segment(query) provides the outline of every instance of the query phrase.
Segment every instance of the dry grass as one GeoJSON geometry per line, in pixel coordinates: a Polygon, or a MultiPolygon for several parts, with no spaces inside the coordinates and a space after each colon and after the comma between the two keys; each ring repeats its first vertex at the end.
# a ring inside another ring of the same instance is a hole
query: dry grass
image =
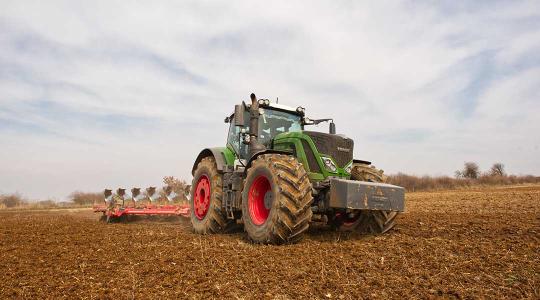
{"type": "Polygon", "coordinates": [[[75,208],[90,207],[92,203],[79,203],[71,201],[69,202],[57,202],[53,200],[31,201],[23,197],[19,194],[2,194],[0,197],[0,210],[33,210],[54,209],[71,208],[75,208]]]}
{"type": "Polygon", "coordinates": [[[7,207],[0,203],[0,210],[7,211],[12,211],[33,210],[45,210],[66,209],[87,208],[91,208],[91,205],[79,205],[72,203],[67,202],[61,203],[51,202],[47,201],[31,202],[27,202],[20,205],[15,206],[11,207],[7,207]]]}
{"type": "Polygon", "coordinates": [[[448,190],[459,189],[483,186],[491,186],[510,185],[521,184],[540,183],[540,177],[530,175],[522,176],[511,175],[507,176],[502,176],[482,175],[475,179],[467,178],[454,178],[447,176],[440,176],[436,177],[430,176],[420,176],[409,175],[402,173],[388,176],[388,181],[389,183],[404,187],[409,192],[419,191],[442,190],[448,190]]]}

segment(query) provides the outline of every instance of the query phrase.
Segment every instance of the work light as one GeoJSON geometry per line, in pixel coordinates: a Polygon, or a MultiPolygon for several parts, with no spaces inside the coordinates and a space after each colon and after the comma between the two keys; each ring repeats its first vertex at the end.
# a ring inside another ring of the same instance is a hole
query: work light
{"type": "Polygon", "coordinates": [[[326,157],[322,156],[321,158],[324,164],[326,169],[332,172],[336,172],[337,168],[335,164],[334,163],[331,158],[326,157]]]}
{"type": "Polygon", "coordinates": [[[352,160],[344,169],[346,173],[351,174],[352,168],[352,160]]]}

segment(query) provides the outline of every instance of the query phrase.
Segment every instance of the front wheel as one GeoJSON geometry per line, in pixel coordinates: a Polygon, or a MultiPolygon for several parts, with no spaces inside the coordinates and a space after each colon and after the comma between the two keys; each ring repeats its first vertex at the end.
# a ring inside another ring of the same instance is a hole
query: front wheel
{"type": "Polygon", "coordinates": [[[301,239],[303,234],[308,228],[312,216],[311,205],[312,201],[311,186],[307,173],[302,165],[292,156],[276,154],[266,154],[258,157],[247,172],[242,198],[242,216],[245,230],[252,241],[259,243],[281,244],[295,242],[301,239]]]}
{"type": "MultiPolygon", "coordinates": [[[[333,224],[341,231],[358,231],[376,234],[382,234],[392,229],[395,225],[395,220],[398,215],[398,212],[390,211],[366,210],[356,210],[347,214],[345,213],[339,213],[334,217],[333,224]]],[[[375,167],[363,164],[354,164],[351,173],[351,180],[385,183],[387,178],[383,173],[383,171],[375,168],[375,167]]]]}
{"type": "Polygon", "coordinates": [[[218,233],[225,232],[233,220],[228,220],[222,210],[222,201],[223,197],[222,182],[222,175],[218,172],[214,157],[205,157],[199,162],[195,171],[191,189],[191,197],[190,206],[191,212],[190,217],[193,228],[196,233],[203,234],[218,233]]]}

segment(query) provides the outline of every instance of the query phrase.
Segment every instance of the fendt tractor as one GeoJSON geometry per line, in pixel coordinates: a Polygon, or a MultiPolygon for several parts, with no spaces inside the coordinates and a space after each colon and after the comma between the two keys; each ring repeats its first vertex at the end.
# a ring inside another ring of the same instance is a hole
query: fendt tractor
{"type": "Polygon", "coordinates": [[[201,151],[195,161],[192,171],[193,177],[190,206],[190,218],[195,232],[202,234],[221,233],[241,224],[253,242],[277,244],[297,242],[312,223],[316,221],[328,224],[339,230],[350,231],[358,230],[373,233],[384,233],[393,228],[397,214],[404,212],[404,188],[384,183],[386,176],[368,161],[353,159],[353,140],[337,133],[333,119],[307,119],[304,107],[292,108],[251,95],[251,103],[236,105],[233,114],[226,118],[225,122],[230,124],[226,147],[208,148],[201,151]],[[308,126],[318,124],[329,121],[329,133],[304,130],[308,126]]]}

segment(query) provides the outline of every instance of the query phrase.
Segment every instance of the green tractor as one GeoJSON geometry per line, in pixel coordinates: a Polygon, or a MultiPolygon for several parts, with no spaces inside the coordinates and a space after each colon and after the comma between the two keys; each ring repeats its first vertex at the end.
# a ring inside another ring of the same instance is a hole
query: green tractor
{"type": "Polygon", "coordinates": [[[336,133],[335,124],[332,119],[313,120],[306,117],[304,107],[292,108],[262,99],[258,99],[251,93],[251,103],[236,105],[234,113],[224,120],[230,124],[226,147],[204,149],[196,158],[192,171],[193,178],[191,194],[191,222],[195,232],[202,234],[221,233],[241,224],[251,240],[257,243],[283,244],[300,240],[312,221],[324,222],[339,230],[350,231],[358,230],[373,233],[384,233],[394,227],[396,216],[404,210],[404,188],[384,183],[386,178],[382,171],[375,168],[367,161],[353,159],[353,140],[336,133]],[[305,126],[314,125],[330,121],[329,133],[325,133],[305,130],[305,126]]]}

